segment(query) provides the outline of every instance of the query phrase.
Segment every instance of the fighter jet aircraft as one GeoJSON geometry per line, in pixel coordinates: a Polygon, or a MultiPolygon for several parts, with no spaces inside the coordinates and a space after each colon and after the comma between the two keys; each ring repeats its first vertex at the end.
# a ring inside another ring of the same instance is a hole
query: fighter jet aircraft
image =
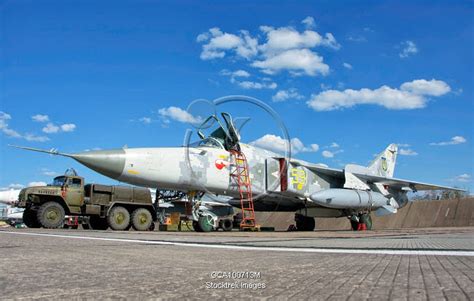
{"type": "Polygon", "coordinates": [[[259,211],[282,211],[295,212],[296,228],[301,231],[312,231],[315,227],[315,217],[348,217],[354,230],[360,229],[361,225],[370,229],[372,225],[370,214],[373,210],[378,215],[394,214],[408,203],[407,194],[410,191],[448,189],[452,188],[393,178],[398,149],[396,144],[390,144],[368,167],[351,164],[346,165],[344,169],[335,169],[284,156],[268,150],[242,143],[239,134],[229,114],[221,113],[225,123],[221,123],[215,115],[204,121],[217,120],[217,129],[207,137],[199,130],[200,141],[185,147],[137,148],[128,148],[94,151],[70,154],[24,147],[19,148],[63,156],[71,158],[105,176],[134,185],[189,192],[201,191],[211,194],[227,197],[229,204],[239,207],[241,203],[239,192],[231,175],[236,164],[232,150],[239,150],[245,155],[248,163],[252,194],[256,196],[254,202],[254,210],[259,211]]]}

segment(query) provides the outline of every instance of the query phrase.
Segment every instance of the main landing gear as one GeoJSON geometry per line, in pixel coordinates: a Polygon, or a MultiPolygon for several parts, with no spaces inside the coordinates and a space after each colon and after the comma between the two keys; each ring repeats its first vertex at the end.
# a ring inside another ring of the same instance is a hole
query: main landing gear
{"type": "Polygon", "coordinates": [[[371,230],[372,228],[372,221],[370,213],[360,213],[357,215],[353,215],[350,217],[350,221],[352,230],[356,231],[360,231],[371,230]]]}
{"type": "Polygon", "coordinates": [[[315,227],[315,219],[312,217],[305,216],[300,214],[295,214],[296,230],[299,231],[314,231],[315,227]]]}

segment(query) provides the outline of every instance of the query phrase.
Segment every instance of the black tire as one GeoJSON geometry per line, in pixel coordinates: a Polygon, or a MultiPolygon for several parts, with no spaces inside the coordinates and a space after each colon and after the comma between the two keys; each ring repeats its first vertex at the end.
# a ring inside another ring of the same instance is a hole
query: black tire
{"type": "Polygon", "coordinates": [[[227,231],[232,231],[233,227],[233,223],[232,220],[228,219],[226,219],[221,221],[220,225],[223,230],[224,231],[229,232],[227,231]]]}
{"type": "Polygon", "coordinates": [[[89,225],[91,229],[96,230],[107,230],[109,226],[106,218],[101,218],[98,216],[91,216],[89,220],[89,225]]]}
{"type": "Polygon", "coordinates": [[[155,227],[155,222],[152,222],[148,230],[150,231],[154,231],[156,226],[155,227]]]}
{"type": "Polygon", "coordinates": [[[85,230],[89,230],[90,229],[90,225],[87,223],[83,223],[82,225],[82,229],[85,230]]]}
{"type": "Polygon", "coordinates": [[[128,226],[129,228],[130,222],[130,214],[127,209],[121,206],[114,206],[110,211],[107,217],[108,225],[109,225],[111,229],[121,231],[126,230],[128,226]]]}
{"type": "Polygon", "coordinates": [[[37,228],[41,227],[40,223],[38,222],[37,215],[37,211],[34,210],[30,208],[28,208],[24,210],[23,215],[23,223],[29,228],[37,228]]]}
{"type": "Polygon", "coordinates": [[[74,225],[69,227],[72,229],[78,229],[79,226],[78,225],[74,225]]]}
{"type": "Polygon", "coordinates": [[[197,221],[193,221],[193,228],[195,231],[196,232],[203,232],[203,231],[200,226],[198,222],[197,221]]]}
{"type": "Polygon", "coordinates": [[[210,215],[206,215],[204,216],[200,216],[198,220],[199,227],[201,227],[202,232],[210,232],[214,230],[214,226],[212,222],[212,218],[210,215]]]}
{"type": "Polygon", "coordinates": [[[198,220],[198,223],[203,233],[204,232],[210,232],[214,230],[213,222],[212,221],[212,217],[209,215],[205,215],[207,216],[200,216],[198,220]]]}
{"type": "Polygon", "coordinates": [[[298,214],[296,216],[295,214],[295,219],[297,231],[314,231],[315,227],[315,219],[312,217],[308,217],[298,214]]]}
{"type": "Polygon", "coordinates": [[[148,209],[144,208],[138,208],[133,211],[131,218],[131,223],[134,230],[141,231],[145,231],[149,230],[150,227],[153,222],[152,214],[151,213],[148,209]]]}
{"type": "Polygon", "coordinates": [[[64,224],[65,215],[65,211],[63,207],[59,203],[52,201],[45,203],[41,205],[37,213],[37,218],[41,226],[45,228],[52,228],[50,229],[58,228],[62,228],[64,224]]]}

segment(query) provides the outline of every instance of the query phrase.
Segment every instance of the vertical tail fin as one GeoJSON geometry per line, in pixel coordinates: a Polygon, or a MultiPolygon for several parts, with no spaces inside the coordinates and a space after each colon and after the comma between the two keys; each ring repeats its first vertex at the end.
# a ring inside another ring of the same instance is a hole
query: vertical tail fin
{"type": "Polygon", "coordinates": [[[391,144],[373,160],[368,167],[368,169],[377,175],[385,177],[393,177],[395,167],[398,148],[396,144],[391,144]]]}

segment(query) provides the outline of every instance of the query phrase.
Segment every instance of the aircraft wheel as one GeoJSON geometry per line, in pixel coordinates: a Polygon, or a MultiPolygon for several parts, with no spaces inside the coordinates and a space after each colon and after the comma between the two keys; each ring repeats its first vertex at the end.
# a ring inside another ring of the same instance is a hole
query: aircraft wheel
{"type": "Polygon", "coordinates": [[[106,218],[101,218],[97,216],[91,216],[89,222],[90,228],[94,230],[104,230],[108,229],[109,226],[106,218]]]}
{"type": "Polygon", "coordinates": [[[197,232],[203,232],[203,231],[200,226],[198,222],[197,221],[193,221],[193,227],[196,233],[197,232]]]}
{"type": "Polygon", "coordinates": [[[37,218],[40,224],[45,228],[62,228],[64,224],[65,215],[65,211],[63,207],[59,203],[52,201],[45,203],[41,205],[37,213],[37,218]]]}
{"type": "Polygon", "coordinates": [[[214,228],[212,218],[210,215],[205,215],[207,216],[200,216],[198,220],[199,227],[201,228],[202,232],[210,232],[214,230],[214,228]]]}
{"type": "Polygon", "coordinates": [[[314,231],[315,227],[315,220],[313,217],[309,217],[298,214],[296,214],[295,217],[295,219],[297,231],[314,231]]]}
{"type": "Polygon", "coordinates": [[[23,223],[29,228],[38,228],[41,226],[37,218],[37,212],[34,210],[30,208],[26,209],[25,209],[23,213],[23,223]]]}
{"type": "Polygon", "coordinates": [[[114,206],[110,211],[108,216],[107,217],[107,221],[110,227],[114,230],[125,230],[130,224],[130,214],[127,209],[121,206],[114,206]]]}
{"type": "Polygon", "coordinates": [[[132,219],[132,226],[135,230],[140,231],[147,231],[150,227],[153,222],[152,217],[152,216],[149,210],[145,208],[139,208],[133,211],[131,221],[132,219]]]}
{"type": "Polygon", "coordinates": [[[155,229],[155,222],[152,221],[152,222],[148,230],[150,231],[154,231],[155,229]]]}
{"type": "Polygon", "coordinates": [[[221,221],[221,225],[220,225],[224,232],[225,231],[232,231],[233,227],[233,223],[232,220],[228,219],[226,219],[221,221]]]}

